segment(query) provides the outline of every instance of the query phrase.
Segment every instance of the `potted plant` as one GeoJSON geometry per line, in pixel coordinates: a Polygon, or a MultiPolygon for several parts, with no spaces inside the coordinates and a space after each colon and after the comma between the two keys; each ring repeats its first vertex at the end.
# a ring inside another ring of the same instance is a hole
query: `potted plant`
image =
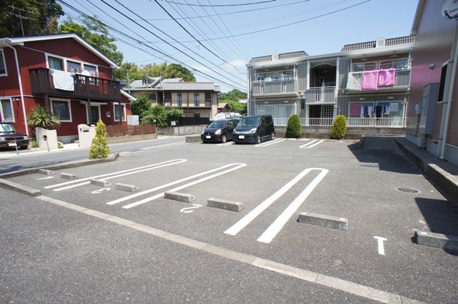
{"type": "Polygon", "coordinates": [[[56,129],[60,127],[61,123],[60,120],[47,109],[40,105],[36,105],[36,107],[32,109],[27,119],[27,122],[30,127],[35,130],[36,140],[40,148],[54,149],[58,149],[57,133],[56,129]]]}

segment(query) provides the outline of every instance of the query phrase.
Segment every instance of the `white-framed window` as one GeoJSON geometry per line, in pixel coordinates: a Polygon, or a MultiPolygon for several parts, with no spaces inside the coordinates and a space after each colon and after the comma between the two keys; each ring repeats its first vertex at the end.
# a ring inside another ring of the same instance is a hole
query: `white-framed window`
{"type": "Polygon", "coordinates": [[[378,66],[377,62],[361,62],[359,63],[353,63],[352,66],[352,72],[361,72],[368,71],[377,70],[378,66]]]}
{"type": "Polygon", "coordinates": [[[82,73],[86,71],[88,75],[92,76],[97,77],[98,73],[97,72],[97,65],[91,64],[73,59],[58,56],[50,54],[46,54],[48,68],[58,70],[65,71],[73,73],[82,73]]]}
{"type": "Polygon", "coordinates": [[[195,93],[194,96],[194,106],[199,107],[200,105],[200,95],[199,93],[195,93]]]}
{"type": "Polygon", "coordinates": [[[114,103],[114,117],[115,121],[120,121],[122,118],[122,121],[126,121],[126,108],[125,104],[114,103]],[[120,118],[120,112],[122,116],[120,118]],[[121,112],[120,110],[121,108],[121,112]]]}
{"type": "Polygon", "coordinates": [[[15,121],[14,116],[12,101],[10,98],[3,98],[5,99],[0,99],[0,121],[5,122],[13,122],[15,121]]]}
{"type": "Polygon", "coordinates": [[[380,69],[408,69],[410,68],[410,64],[408,59],[406,58],[404,59],[391,60],[385,61],[381,61],[380,64],[380,69]]]}
{"type": "Polygon", "coordinates": [[[3,49],[0,49],[0,76],[7,76],[6,62],[5,59],[3,49]]]}
{"type": "Polygon", "coordinates": [[[72,122],[72,114],[71,110],[70,101],[64,100],[51,100],[51,109],[53,114],[62,122],[72,122]]]}

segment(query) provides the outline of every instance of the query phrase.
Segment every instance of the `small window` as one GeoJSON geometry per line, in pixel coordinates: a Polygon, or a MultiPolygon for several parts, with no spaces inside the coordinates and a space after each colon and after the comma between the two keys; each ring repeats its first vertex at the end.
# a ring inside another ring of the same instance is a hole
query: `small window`
{"type": "Polygon", "coordinates": [[[438,98],[438,102],[442,102],[444,97],[445,85],[447,72],[448,64],[449,63],[445,64],[444,64],[442,68],[440,81],[438,98]]]}
{"type": "Polygon", "coordinates": [[[182,95],[183,94],[179,93],[177,95],[177,105],[178,107],[182,107],[182,95]]]}
{"type": "Polygon", "coordinates": [[[120,121],[120,120],[124,121],[126,120],[126,116],[125,112],[126,108],[125,109],[125,104],[120,104],[122,105],[116,104],[114,104],[114,108],[115,118],[116,121],[120,121]],[[121,106],[121,110],[120,112],[120,108],[121,106]],[[121,118],[120,116],[121,113],[121,118]]]}
{"type": "Polygon", "coordinates": [[[196,93],[195,95],[194,93],[194,106],[199,107],[200,105],[200,94],[196,93]]]}
{"type": "Polygon", "coordinates": [[[52,111],[53,113],[60,121],[65,122],[71,122],[72,120],[71,116],[70,103],[69,101],[61,101],[53,100],[52,103],[52,111]]]}
{"type": "Polygon", "coordinates": [[[0,120],[3,122],[14,122],[13,108],[11,99],[1,99],[0,102],[1,103],[0,112],[1,119],[0,120]]]}
{"type": "Polygon", "coordinates": [[[90,75],[90,76],[97,77],[97,70],[95,66],[84,64],[84,70],[82,71],[88,71],[90,75]]]}
{"type": "Polygon", "coordinates": [[[63,65],[63,61],[62,59],[50,56],[48,56],[48,65],[50,69],[59,70],[63,71],[64,69],[63,65]]]}
{"type": "Polygon", "coordinates": [[[82,71],[81,64],[77,62],[69,61],[67,61],[67,72],[76,73],[82,73],[82,71]]]}
{"type": "Polygon", "coordinates": [[[0,49],[0,76],[7,76],[6,63],[4,56],[4,53],[2,49],[0,49]]]}

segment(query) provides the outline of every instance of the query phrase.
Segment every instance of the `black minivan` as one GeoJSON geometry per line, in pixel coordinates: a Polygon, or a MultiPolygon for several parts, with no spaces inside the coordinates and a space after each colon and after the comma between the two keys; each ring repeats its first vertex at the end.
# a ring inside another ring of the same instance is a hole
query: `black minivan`
{"type": "Polygon", "coordinates": [[[250,116],[242,117],[241,121],[238,126],[234,130],[233,135],[233,139],[234,143],[259,143],[266,139],[274,139],[275,133],[274,127],[274,123],[271,115],[258,115],[254,116],[250,116]]]}
{"type": "Polygon", "coordinates": [[[228,140],[231,140],[233,137],[233,131],[235,127],[239,124],[239,119],[225,119],[219,120],[214,121],[206,128],[202,131],[201,135],[201,139],[203,143],[212,142],[219,142],[224,143],[228,140]]]}

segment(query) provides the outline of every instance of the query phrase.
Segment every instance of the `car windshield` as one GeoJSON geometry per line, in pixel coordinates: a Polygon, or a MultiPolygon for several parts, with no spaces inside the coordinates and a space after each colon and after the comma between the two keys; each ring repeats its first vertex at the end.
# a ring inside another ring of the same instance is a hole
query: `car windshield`
{"type": "Polygon", "coordinates": [[[259,117],[243,117],[239,126],[256,127],[259,125],[259,117]]]}
{"type": "Polygon", "coordinates": [[[209,126],[209,128],[221,128],[225,126],[226,122],[227,121],[218,120],[220,121],[213,121],[209,126]]]}
{"type": "Polygon", "coordinates": [[[15,133],[16,131],[14,127],[10,124],[0,124],[0,132],[3,133],[15,133]]]}

